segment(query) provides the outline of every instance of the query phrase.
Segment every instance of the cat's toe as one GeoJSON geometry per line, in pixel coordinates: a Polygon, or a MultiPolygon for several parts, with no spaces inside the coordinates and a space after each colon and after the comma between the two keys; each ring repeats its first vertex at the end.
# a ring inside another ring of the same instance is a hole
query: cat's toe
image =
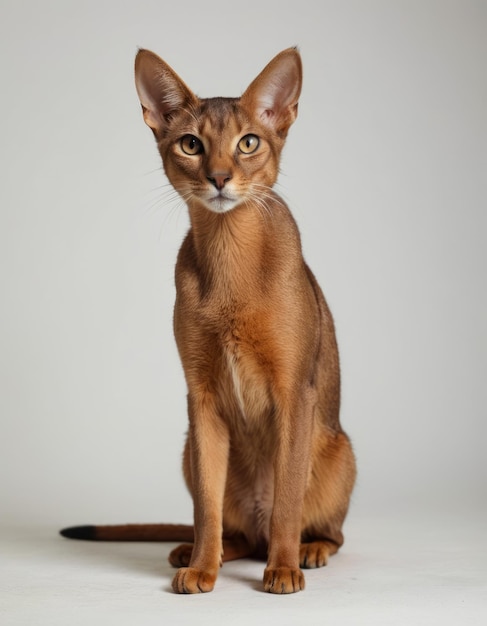
{"type": "Polygon", "coordinates": [[[216,579],[216,575],[195,568],[185,567],[179,569],[174,578],[172,583],[172,587],[175,593],[184,594],[192,594],[209,592],[213,590],[216,579]]]}
{"type": "Polygon", "coordinates": [[[267,592],[277,594],[288,594],[297,592],[304,589],[305,585],[304,576],[300,569],[284,567],[278,568],[266,568],[264,575],[264,590],[267,592]]]}
{"type": "Polygon", "coordinates": [[[177,547],[170,552],[168,559],[170,564],[174,567],[187,567],[190,561],[193,549],[193,544],[182,544],[177,547]]]}
{"type": "Polygon", "coordinates": [[[300,566],[303,568],[308,569],[326,566],[331,552],[331,550],[328,542],[322,541],[317,541],[310,543],[303,543],[300,547],[300,566]]]}

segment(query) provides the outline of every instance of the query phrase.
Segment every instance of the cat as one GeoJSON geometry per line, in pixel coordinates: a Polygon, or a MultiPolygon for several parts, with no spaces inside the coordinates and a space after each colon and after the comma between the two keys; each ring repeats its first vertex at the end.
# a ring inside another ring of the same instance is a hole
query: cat
{"type": "Polygon", "coordinates": [[[342,525],[346,516],[356,474],[354,452],[339,422],[340,386],[339,360],[333,320],[316,279],[303,259],[299,231],[289,209],[273,189],[278,174],[280,156],[289,128],[296,118],[302,81],[302,64],[298,50],[290,47],[275,56],[239,98],[198,98],[160,57],[142,48],[135,58],[135,80],[144,120],[154,134],[167,177],[188,206],[191,227],[179,251],[175,272],[176,288],[174,332],[187,383],[189,427],[183,458],[184,477],[194,500],[194,526],[162,525],[91,526],[64,529],[60,534],[72,538],[112,540],[146,540],[187,541],[170,553],[169,562],[178,569],[171,584],[176,593],[199,593],[213,590],[222,561],[251,556],[267,560],[263,580],[264,591],[280,594],[296,592],[304,588],[303,568],[322,567],[343,543],[342,525]]]}

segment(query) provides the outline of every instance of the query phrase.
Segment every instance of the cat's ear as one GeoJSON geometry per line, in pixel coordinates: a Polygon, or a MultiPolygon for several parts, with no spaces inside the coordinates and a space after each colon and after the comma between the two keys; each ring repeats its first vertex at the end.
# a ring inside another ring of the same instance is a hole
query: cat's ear
{"type": "Polygon", "coordinates": [[[244,107],[252,111],[260,120],[264,124],[270,127],[279,134],[285,135],[297,116],[298,103],[302,82],[302,67],[300,55],[296,48],[290,48],[283,51],[272,60],[249,86],[242,96],[241,103],[244,107]]]}
{"type": "Polygon", "coordinates": [[[135,80],[137,92],[142,106],[144,121],[157,135],[167,124],[174,112],[190,104],[196,104],[197,98],[167,63],[151,51],[140,49],[136,56],[135,63],[135,80]]]}

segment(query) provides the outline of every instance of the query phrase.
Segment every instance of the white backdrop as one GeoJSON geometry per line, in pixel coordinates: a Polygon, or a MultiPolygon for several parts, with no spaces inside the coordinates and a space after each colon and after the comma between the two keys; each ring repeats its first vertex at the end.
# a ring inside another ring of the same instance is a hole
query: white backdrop
{"type": "Polygon", "coordinates": [[[302,232],[305,256],[320,281],[336,319],[343,370],[343,424],[354,442],[360,471],[351,516],[368,515],[387,510],[485,510],[486,364],[486,117],[487,3],[480,1],[327,1],[247,0],[243,3],[89,0],[82,2],[2,0],[0,7],[1,88],[0,291],[0,517],[6,522],[62,525],[93,522],[190,521],[192,508],[181,479],[180,460],[186,424],[184,382],[172,336],[173,266],[187,223],[184,207],[164,199],[166,187],[152,135],[143,123],[133,83],[133,59],[138,46],[150,48],[165,58],[200,96],[239,95],[270,59],[283,48],[299,44],[306,74],[299,115],[285,150],[279,189],[293,209],[302,232]]]}

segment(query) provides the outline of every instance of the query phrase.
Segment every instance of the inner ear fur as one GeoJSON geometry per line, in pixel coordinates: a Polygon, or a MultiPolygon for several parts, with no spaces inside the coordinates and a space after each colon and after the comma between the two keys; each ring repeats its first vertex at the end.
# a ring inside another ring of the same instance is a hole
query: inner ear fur
{"type": "Polygon", "coordinates": [[[135,60],[135,82],[137,91],[142,107],[144,122],[157,134],[164,128],[174,111],[190,104],[195,106],[197,99],[193,93],[172,69],[169,65],[158,56],[149,50],[140,49],[137,54],[135,60]]]}
{"type": "Polygon", "coordinates": [[[241,97],[241,104],[255,115],[264,124],[270,127],[279,134],[286,134],[290,126],[297,117],[298,104],[302,83],[302,65],[300,55],[296,48],[290,48],[283,51],[273,58],[247,89],[241,97]]]}

